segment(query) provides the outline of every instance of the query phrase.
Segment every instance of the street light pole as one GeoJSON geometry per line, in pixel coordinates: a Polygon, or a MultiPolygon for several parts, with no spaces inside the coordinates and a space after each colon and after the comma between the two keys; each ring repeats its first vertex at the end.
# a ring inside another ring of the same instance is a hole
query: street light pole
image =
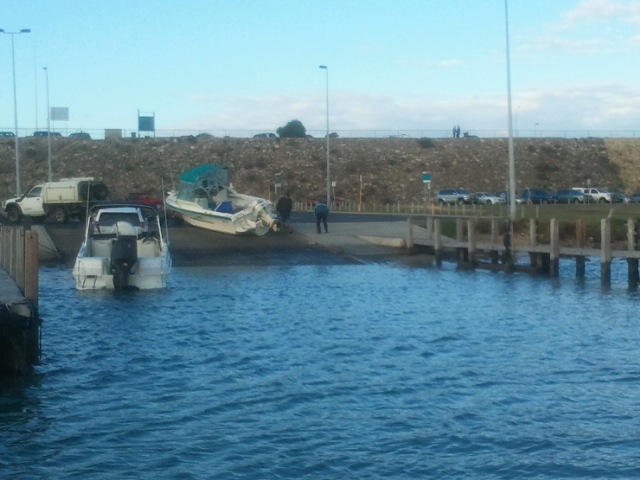
{"type": "Polygon", "coordinates": [[[508,103],[508,130],[509,134],[508,145],[508,165],[509,174],[508,178],[509,182],[509,206],[510,218],[512,225],[516,218],[515,183],[515,164],[514,155],[513,132],[512,107],[511,88],[510,59],[509,34],[508,0],[505,0],[505,20],[506,42],[507,83],[508,103]]]}
{"type": "Polygon", "coordinates": [[[318,68],[326,70],[326,189],[327,205],[330,206],[331,204],[331,190],[330,161],[330,142],[329,119],[329,71],[328,66],[322,65],[318,68]]]}
{"type": "Polygon", "coordinates": [[[30,33],[30,29],[22,29],[16,32],[8,32],[0,28],[0,33],[11,35],[12,57],[13,81],[14,105],[15,148],[16,179],[16,195],[21,195],[20,176],[19,144],[18,135],[18,125],[17,102],[16,72],[15,69],[15,59],[14,36],[18,34],[30,33]]]}
{"type": "Polygon", "coordinates": [[[49,82],[48,71],[47,67],[43,67],[44,72],[45,70],[46,82],[47,108],[47,125],[48,139],[47,137],[48,145],[48,181],[52,183],[52,166],[51,143],[51,135],[50,120],[51,114],[49,98],[49,82]]]}

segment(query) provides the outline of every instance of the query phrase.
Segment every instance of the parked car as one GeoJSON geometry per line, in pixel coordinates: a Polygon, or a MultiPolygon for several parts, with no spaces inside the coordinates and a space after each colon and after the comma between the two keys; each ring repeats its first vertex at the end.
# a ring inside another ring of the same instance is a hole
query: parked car
{"type": "Polygon", "coordinates": [[[14,132],[6,131],[0,131],[0,137],[15,137],[15,136],[14,132]]]}
{"type": "Polygon", "coordinates": [[[133,193],[129,193],[126,199],[128,201],[140,203],[152,206],[154,206],[158,211],[162,209],[164,204],[162,199],[153,196],[145,193],[140,193],[137,192],[133,193]]]}
{"type": "MultiPolygon", "coordinates": [[[[509,192],[501,192],[497,194],[499,195],[498,196],[504,199],[506,204],[510,203],[509,192]]],[[[525,201],[521,196],[516,194],[515,197],[515,203],[518,204],[523,204],[526,202],[525,201]]]]}
{"type": "Polygon", "coordinates": [[[583,192],[587,197],[587,203],[612,203],[611,193],[604,188],[582,187],[573,187],[573,189],[583,192]]]}
{"type": "Polygon", "coordinates": [[[36,131],[31,135],[34,137],[39,137],[58,136],[58,137],[63,136],[58,132],[38,131],[37,131],[36,131]]]}
{"type": "Polygon", "coordinates": [[[551,194],[545,190],[536,188],[524,189],[521,195],[525,203],[542,204],[547,203],[551,203],[553,200],[551,194]]]}
{"type": "Polygon", "coordinates": [[[629,199],[627,195],[621,192],[612,192],[610,193],[611,197],[611,203],[629,203],[629,199]]]}
{"type": "Polygon", "coordinates": [[[464,189],[456,188],[458,189],[443,189],[439,190],[436,196],[436,201],[439,205],[450,204],[471,204],[471,193],[464,189]]]}
{"type": "Polygon", "coordinates": [[[70,134],[69,137],[72,138],[91,139],[91,137],[89,133],[85,132],[76,132],[70,134]]]}
{"type": "Polygon", "coordinates": [[[486,205],[503,204],[507,204],[506,198],[500,196],[489,192],[477,192],[472,194],[471,199],[472,203],[477,204],[486,205]]]}
{"type": "Polygon", "coordinates": [[[628,203],[640,203],[640,192],[636,192],[628,196],[628,203]]]}
{"type": "MultiPolygon", "coordinates": [[[[326,194],[318,194],[318,195],[307,197],[307,206],[314,206],[318,203],[327,203],[327,198],[326,194]]],[[[332,195],[331,202],[332,204],[337,207],[343,204],[344,200],[339,197],[333,197],[332,195]]]]}
{"type": "Polygon", "coordinates": [[[586,203],[586,196],[581,192],[577,190],[571,189],[562,189],[558,190],[552,194],[553,203],[564,203],[569,204],[582,203],[586,203]]]}
{"type": "Polygon", "coordinates": [[[255,138],[277,138],[277,135],[274,133],[259,133],[261,134],[256,134],[252,137],[255,138]]]}

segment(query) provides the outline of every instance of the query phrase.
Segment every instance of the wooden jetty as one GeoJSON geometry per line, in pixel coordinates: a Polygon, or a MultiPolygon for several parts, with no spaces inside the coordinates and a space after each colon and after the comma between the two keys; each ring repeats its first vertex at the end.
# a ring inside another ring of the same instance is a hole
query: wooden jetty
{"type": "Polygon", "coordinates": [[[541,243],[538,234],[538,220],[529,219],[528,237],[514,239],[513,226],[507,218],[493,217],[488,218],[429,215],[422,224],[416,221],[416,217],[409,217],[409,223],[407,243],[408,248],[425,248],[433,253],[438,264],[445,258],[453,259],[462,268],[488,268],[509,271],[523,270],[554,276],[559,275],[559,260],[563,257],[576,259],[576,277],[585,276],[585,264],[588,258],[600,258],[601,283],[608,284],[611,280],[611,263],[614,258],[621,258],[627,261],[629,283],[636,285],[640,281],[638,265],[640,254],[638,247],[638,222],[630,217],[627,221],[626,245],[622,248],[613,248],[610,218],[603,218],[600,222],[600,234],[599,247],[587,246],[587,239],[584,221],[577,220],[575,226],[575,239],[561,243],[559,221],[551,218],[548,233],[548,242],[541,243]],[[455,228],[452,235],[443,235],[442,230],[443,221],[448,223],[455,222],[455,228]],[[480,220],[490,224],[489,231],[482,234],[477,230],[480,220]],[[519,263],[523,257],[526,264],[519,263]]]}
{"type": "Polygon", "coordinates": [[[0,232],[0,375],[23,373],[38,361],[40,356],[40,319],[38,313],[38,238],[36,233],[23,228],[2,226],[0,232]]]}

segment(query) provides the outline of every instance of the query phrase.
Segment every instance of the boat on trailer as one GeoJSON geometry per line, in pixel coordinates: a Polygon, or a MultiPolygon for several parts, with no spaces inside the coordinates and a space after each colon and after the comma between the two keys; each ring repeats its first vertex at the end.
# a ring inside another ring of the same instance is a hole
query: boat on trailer
{"type": "Polygon", "coordinates": [[[178,215],[187,223],[194,226],[214,231],[235,235],[242,234],[265,235],[270,229],[277,230],[278,226],[271,202],[262,198],[238,193],[231,185],[228,180],[228,170],[223,166],[211,164],[204,164],[182,172],[179,177],[179,189],[169,192],[165,202],[166,206],[178,215]]]}
{"type": "Polygon", "coordinates": [[[120,290],[132,288],[143,289],[164,288],[172,263],[167,235],[163,231],[159,212],[152,206],[130,203],[106,203],[95,205],[90,209],[86,224],[85,238],[78,253],[73,270],[77,290],[88,290],[105,289],[120,290]]]}

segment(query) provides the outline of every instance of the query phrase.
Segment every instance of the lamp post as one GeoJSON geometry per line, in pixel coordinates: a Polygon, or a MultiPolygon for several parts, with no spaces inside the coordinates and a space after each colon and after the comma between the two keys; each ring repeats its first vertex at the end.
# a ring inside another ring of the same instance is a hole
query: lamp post
{"type": "Polygon", "coordinates": [[[511,226],[516,219],[515,184],[515,164],[514,155],[513,132],[512,107],[511,90],[510,58],[509,37],[508,2],[508,0],[505,0],[505,20],[506,42],[507,85],[508,105],[508,130],[509,134],[508,145],[508,159],[509,173],[508,178],[509,182],[509,207],[511,226]]]}
{"type": "Polygon", "coordinates": [[[16,76],[15,67],[15,59],[14,36],[19,34],[30,33],[31,29],[21,29],[20,31],[12,32],[8,32],[0,28],[0,33],[11,35],[12,57],[13,80],[14,102],[15,150],[16,178],[16,195],[21,195],[20,176],[19,144],[18,137],[18,125],[17,102],[16,76]]]}
{"type": "Polygon", "coordinates": [[[326,189],[327,205],[330,206],[331,202],[331,188],[330,163],[330,143],[329,120],[329,71],[328,66],[320,65],[318,68],[326,70],[326,189]]]}
{"type": "Polygon", "coordinates": [[[52,166],[51,143],[51,130],[50,126],[51,114],[49,98],[49,82],[48,71],[47,67],[42,67],[45,72],[46,84],[47,106],[47,128],[48,136],[47,140],[48,144],[48,181],[51,182],[52,180],[52,166]]]}

